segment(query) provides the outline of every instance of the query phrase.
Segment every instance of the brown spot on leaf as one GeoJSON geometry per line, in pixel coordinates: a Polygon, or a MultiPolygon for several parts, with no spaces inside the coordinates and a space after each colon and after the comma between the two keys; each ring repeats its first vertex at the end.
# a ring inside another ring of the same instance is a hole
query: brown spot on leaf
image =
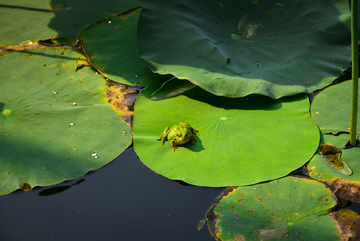
{"type": "Polygon", "coordinates": [[[132,122],[133,112],[133,107],[135,100],[136,99],[138,95],[138,91],[136,87],[129,86],[118,83],[112,81],[108,81],[107,86],[108,84],[108,90],[107,88],[105,92],[105,96],[107,99],[107,103],[109,103],[112,108],[116,111],[119,112],[119,116],[123,119],[128,123],[132,122]]]}
{"type": "Polygon", "coordinates": [[[358,182],[350,182],[343,179],[338,178],[338,179],[327,181],[329,180],[320,180],[323,182],[328,185],[333,192],[338,196],[344,199],[346,199],[355,202],[360,202],[360,183],[358,182]]]}
{"type": "Polygon", "coordinates": [[[229,241],[244,241],[245,239],[245,237],[239,234],[236,234],[238,235],[235,235],[235,237],[229,241]]]}
{"type": "Polygon", "coordinates": [[[231,211],[234,211],[234,206],[232,206],[230,207],[231,211]]]}
{"type": "Polygon", "coordinates": [[[90,63],[86,60],[88,59],[83,59],[79,58],[77,61],[77,65],[76,70],[77,72],[79,69],[83,69],[82,68],[90,66],[90,63]]]}
{"type": "Polygon", "coordinates": [[[346,208],[336,211],[331,215],[330,215],[334,220],[342,241],[355,240],[360,240],[360,216],[351,210],[350,210],[346,208]]]}
{"type": "Polygon", "coordinates": [[[258,229],[258,239],[260,240],[264,240],[281,239],[288,238],[288,226],[286,225],[282,226],[273,228],[268,227],[263,229],[258,229]]]}
{"type": "Polygon", "coordinates": [[[256,197],[256,200],[257,198],[259,202],[262,203],[263,201],[264,200],[259,197],[256,197]]]}
{"type": "MultiPolygon", "coordinates": [[[[218,201],[226,196],[228,196],[230,194],[235,192],[235,190],[236,190],[240,187],[236,187],[232,186],[234,187],[228,187],[216,200],[218,201]]],[[[244,193],[241,194],[244,195],[244,193]]]]}
{"type": "MultiPolygon", "coordinates": [[[[13,52],[18,51],[33,49],[41,49],[58,48],[62,48],[62,46],[49,46],[41,44],[37,42],[35,43],[25,44],[9,46],[5,46],[0,48],[0,56],[13,52]]],[[[28,56],[24,56],[27,57],[31,57],[32,55],[28,56]]],[[[45,64],[44,66],[46,66],[45,64]]]]}
{"type": "Polygon", "coordinates": [[[322,143],[319,147],[318,149],[320,153],[321,154],[325,154],[329,153],[333,154],[340,153],[340,151],[334,146],[330,144],[324,143],[322,143]]]}
{"type": "Polygon", "coordinates": [[[348,164],[344,162],[341,158],[341,151],[338,150],[338,148],[330,144],[324,143],[320,145],[319,150],[320,154],[327,163],[330,166],[334,169],[345,175],[351,175],[352,171],[348,165],[348,164]]]}
{"type": "Polygon", "coordinates": [[[247,210],[248,213],[253,214],[254,214],[254,211],[250,210],[247,210]]]}
{"type": "Polygon", "coordinates": [[[199,232],[205,225],[206,223],[206,218],[204,218],[199,222],[198,226],[197,230],[198,229],[199,232]]]}
{"type": "Polygon", "coordinates": [[[213,206],[210,210],[208,216],[208,227],[211,233],[216,240],[221,240],[218,238],[221,233],[221,232],[217,224],[218,223],[221,216],[222,215],[219,215],[214,212],[214,208],[218,205],[220,204],[218,203],[214,205],[213,206]]]}
{"type": "Polygon", "coordinates": [[[119,18],[124,20],[128,18],[131,14],[137,14],[141,11],[142,7],[137,7],[139,8],[132,9],[128,11],[122,13],[118,15],[119,18]]]}
{"type": "Polygon", "coordinates": [[[28,183],[22,183],[20,188],[24,191],[28,191],[32,189],[31,185],[28,183]]]}
{"type": "Polygon", "coordinates": [[[239,219],[239,214],[235,214],[234,216],[238,221],[239,219]]]}
{"type": "Polygon", "coordinates": [[[63,6],[59,4],[55,5],[53,5],[52,8],[52,12],[56,13],[64,11],[66,8],[63,6]]]}

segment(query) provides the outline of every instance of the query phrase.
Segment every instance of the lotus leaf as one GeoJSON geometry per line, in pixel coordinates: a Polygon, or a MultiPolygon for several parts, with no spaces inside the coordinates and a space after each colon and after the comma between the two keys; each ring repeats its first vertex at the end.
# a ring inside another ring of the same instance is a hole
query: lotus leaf
{"type": "Polygon", "coordinates": [[[240,97],[255,93],[275,98],[292,95],[299,93],[309,93],[330,84],[348,65],[351,58],[349,20],[349,11],[344,12],[344,8],[348,8],[346,1],[336,0],[332,1],[324,0],[314,2],[310,0],[286,1],[287,0],[251,1],[240,0],[236,1],[166,0],[153,1],[149,0],[140,0],[143,9],[140,15],[138,27],[138,46],[140,55],[147,61],[153,71],[162,74],[171,74],[180,79],[187,79],[209,92],[222,96],[240,97]]]}
{"type": "Polygon", "coordinates": [[[281,177],[300,167],[312,157],[318,147],[319,139],[319,131],[309,114],[309,102],[306,95],[300,95],[273,100],[268,97],[257,95],[233,99],[213,95],[197,87],[176,97],[159,101],[151,101],[150,97],[160,86],[152,85],[142,92],[135,104],[134,123],[134,149],[141,160],[151,169],[158,173],[171,179],[181,180],[194,185],[220,187],[218,186],[246,185],[281,177]],[[196,145],[187,144],[179,146],[179,151],[173,151],[168,142],[163,145],[157,140],[166,126],[171,127],[180,122],[186,122],[199,132],[199,136],[195,136],[196,145]]]}
{"type": "Polygon", "coordinates": [[[89,27],[80,33],[80,38],[82,41],[82,45],[89,60],[96,69],[110,79],[117,82],[130,85],[137,85],[146,86],[151,83],[169,77],[155,74],[151,71],[145,61],[139,56],[136,44],[136,33],[139,14],[140,9],[136,9],[135,11],[116,17],[102,21],[101,24],[97,23],[89,27]]]}
{"type": "MultiPolygon", "coordinates": [[[[323,133],[329,133],[336,134],[340,132],[350,132],[351,96],[351,81],[346,81],[341,83],[331,86],[320,92],[314,99],[311,105],[311,113],[312,117],[319,127],[323,133]]],[[[360,126],[360,121],[358,118],[358,126],[360,126]]],[[[360,107],[360,101],[359,103],[359,109],[360,107]]]]}
{"type": "Polygon", "coordinates": [[[105,98],[106,82],[101,75],[96,75],[92,69],[85,67],[76,71],[77,60],[82,56],[78,53],[70,50],[48,49],[50,50],[31,50],[11,53],[0,58],[0,69],[5,70],[1,72],[0,97],[0,195],[6,194],[18,189],[29,190],[35,186],[45,186],[54,184],[81,176],[106,164],[115,158],[131,144],[131,130],[129,125],[119,118],[119,113],[113,110],[105,98]]]}
{"type": "Polygon", "coordinates": [[[226,190],[211,210],[209,217],[209,227],[216,240],[228,241],[233,240],[273,240],[277,239],[300,240],[339,240],[339,235],[332,216],[328,215],[331,209],[335,207],[336,203],[336,196],[323,184],[315,180],[290,176],[285,178],[265,183],[252,186],[238,187],[233,187],[226,190]]]}

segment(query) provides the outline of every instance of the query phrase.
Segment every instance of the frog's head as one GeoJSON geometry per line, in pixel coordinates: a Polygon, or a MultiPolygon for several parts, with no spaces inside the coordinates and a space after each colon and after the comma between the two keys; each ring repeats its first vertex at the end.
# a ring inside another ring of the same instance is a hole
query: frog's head
{"type": "Polygon", "coordinates": [[[189,140],[189,139],[191,136],[189,133],[185,132],[186,133],[182,132],[180,133],[178,133],[177,136],[179,141],[185,141],[189,140]]]}

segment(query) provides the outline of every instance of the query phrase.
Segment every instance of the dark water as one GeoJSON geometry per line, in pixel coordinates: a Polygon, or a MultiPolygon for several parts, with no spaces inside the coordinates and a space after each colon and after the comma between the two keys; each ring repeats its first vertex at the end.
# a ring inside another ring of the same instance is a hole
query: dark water
{"type": "MultiPolygon", "coordinates": [[[[19,191],[0,197],[0,241],[38,241],[47,240],[76,241],[80,240],[95,241],[104,240],[108,241],[115,240],[180,241],[184,240],[205,241],[214,241],[206,226],[201,231],[197,231],[197,226],[200,220],[204,218],[217,197],[223,192],[224,188],[209,188],[190,186],[186,186],[158,175],[147,168],[137,157],[132,148],[130,148],[109,164],[76,180],[68,181],[55,186],[36,188],[28,192],[19,191]]],[[[350,208],[355,211],[360,211],[360,204],[353,203],[350,208]]]]}
{"type": "Polygon", "coordinates": [[[210,234],[206,226],[200,231],[196,231],[199,221],[204,218],[217,197],[223,192],[224,188],[207,188],[191,186],[186,186],[158,175],[143,165],[134,152],[132,147],[130,148],[112,162],[96,171],[75,180],[65,182],[55,186],[36,188],[28,192],[19,191],[0,197],[0,241],[38,241],[47,240],[76,241],[81,240],[94,241],[104,240],[108,241],[115,240],[151,240],[164,241],[183,240],[206,241],[214,239],[210,234]]]}

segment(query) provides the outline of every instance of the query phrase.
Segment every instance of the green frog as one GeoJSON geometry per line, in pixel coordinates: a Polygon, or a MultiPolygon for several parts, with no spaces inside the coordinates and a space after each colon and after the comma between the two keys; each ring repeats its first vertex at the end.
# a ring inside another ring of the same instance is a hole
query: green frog
{"type": "Polygon", "coordinates": [[[195,134],[199,135],[197,130],[193,128],[188,124],[183,122],[179,122],[179,124],[172,127],[171,128],[167,127],[164,130],[161,134],[160,138],[156,140],[161,140],[163,145],[165,141],[168,141],[173,151],[178,150],[178,146],[186,143],[190,141],[192,145],[193,144],[196,144],[196,141],[193,135],[194,134],[195,134]]]}

